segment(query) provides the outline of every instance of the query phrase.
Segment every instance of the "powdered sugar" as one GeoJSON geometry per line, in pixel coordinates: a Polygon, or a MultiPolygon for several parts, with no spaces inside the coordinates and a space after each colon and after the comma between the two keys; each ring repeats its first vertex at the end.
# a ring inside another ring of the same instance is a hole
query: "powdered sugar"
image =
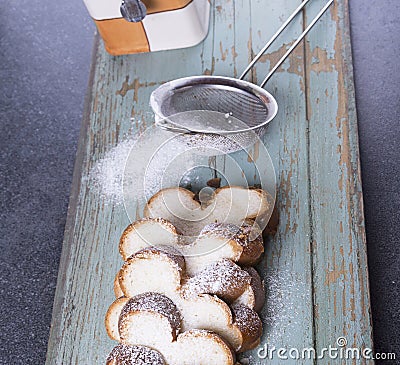
{"type": "Polygon", "coordinates": [[[250,275],[230,260],[226,259],[221,259],[216,262],[209,265],[193,277],[188,280],[187,284],[187,288],[190,292],[198,294],[203,293],[214,294],[228,301],[232,301],[245,291],[248,286],[250,285],[251,279],[250,275]]]}
{"type": "Polygon", "coordinates": [[[129,321],[129,317],[126,317],[131,313],[141,311],[146,311],[158,313],[167,318],[171,325],[171,327],[175,333],[176,336],[179,332],[180,328],[182,319],[179,311],[173,301],[169,298],[159,293],[148,292],[146,293],[139,294],[132,298],[126,303],[121,312],[120,321],[123,325],[125,321],[129,321]]]}
{"type": "Polygon", "coordinates": [[[95,164],[90,173],[90,187],[94,189],[99,195],[103,199],[107,202],[114,202],[118,204],[121,204],[123,200],[123,178],[125,169],[125,165],[131,150],[137,141],[137,138],[132,137],[123,141],[106,153],[104,157],[95,164]]]}
{"type": "MultiPolygon", "coordinates": [[[[303,303],[308,301],[310,296],[310,288],[308,283],[300,278],[288,266],[279,268],[275,267],[264,268],[262,271],[266,271],[265,279],[266,297],[266,303],[261,312],[261,316],[263,324],[263,334],[260,345],[254,350],[239,355],[238,362],[243,365],[254,364],[263,364],[267,361],[259,358],[256,352],[261,348],[267,345],[270,349],[274,347],[278,348],[283,347],[288,349],[299,344],[303,345],[306,340],[304,336],[307,336],[307,325],[310,319],[305,319],[304,307],[303,303]]],[[[279,262],[282,267],[284,263],[279,262]]]]}
{"type": "Polygon", "coordinates": [[[304,316],[307,314],[303,312],[303,306],[300,304],[307,301],[310,295],[310,289],[306,282],[296,277],[296,275],[288,269],[269,269],[265,278],[267,295],[266,300],[266,305],[262,311],[264,319],[265,331],[264,339],[268,344],[277,346],[283,343],[288,343],[293,345],[294,339],[296,336],[301,338],[301,332],[304,327],[304,316]]]}
{"type": "Polygon", "coordinates": [[[157,365],[164,365],[165,363],[163,358],[161,354],[157,351],[153,349],[143,346],[132,346],[121,344],[115,346],[109,355],[107,359],[107,365],[133,365],[131,364],[140,365],[144,365],[148,364],[157,365]]]}
{"type": "Polygon", "coordinates": [[[254,338],[254,341],[261,336],[263,331],[262,324],[261,320],[256,312],[244,305],[240,304],[234,304],[231,306],[234,322],[238,327],[245,337],[254,338]]]}
{"type": "Polygon", "coordinates": [[[191,147],[182,135],[162,130],[153,125],[139,135],[128,137],[112,148],[99,160],[95,164],[89,174],[89,186],[106,204],[110,203],[116,205],[125,204],[129,214],[129,208],[136,209],[137,204],[142,203],[164,187],[179,186],[182,177],[189,170],[197,166],[207,164],[209,154],[204,151],[200,155],[198,148],[191,147]]]}

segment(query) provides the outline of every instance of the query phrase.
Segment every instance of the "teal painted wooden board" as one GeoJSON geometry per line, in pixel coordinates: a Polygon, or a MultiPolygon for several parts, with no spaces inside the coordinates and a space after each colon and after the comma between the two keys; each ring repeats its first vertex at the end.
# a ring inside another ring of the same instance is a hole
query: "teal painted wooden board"
{"type": "MultiPolygon", "coordinates": [[[[276,98],[280,108],[264,139],[274,163],[277,176],[277,205],[280,221],[276,235],[267,240],[265,258],[258,268],[266,282],[267,302],[261,314],[264,325],[263,345],[300,349],[314,347],[318,351],[325,347],[334,346],[338,337],[344,336],[352,347],[372,347],[367,265],[358,150],[347,1],[339,0],[266,86],[276,98]]],[[[212,9],[209,35],[203,43],[188,49],[115,57],[106,54],[101,41],[96,40],[91,76],[75,168],[58,281],[55,297],[47,358],[47,364],[102,364],[113,344],[104,331],[104,315],[113,298],[113,278],[122,263],[117,250],[118,239],[129,220],[123,207],[104,203],[89,187],[88,174],[93,165],[128,133],[136,133],[152,123],[153,118],[148,105],[149,95],[159,85],[174,78],[203,74],[238,76],[248,62],[298,4],[299,0],[215,0],[212,9]],[[137,123],[132,127],[132,116],[137,123]]],[[[270,50],[250,77],[253,82],[259,82],[304,26],[303,21],[310,18],[323,6],[323,1],[314,1],[270,50]]],[[[287,360],[283,363],[339,363],[326,357],[314,360],[287,360]]],[[[252,364],[265,363],[254,350],[242,356],[252,364]]],[[[364,364],[366,360],[360,359],[343,363],[364,364]]],[[[270,364],[283,364],[275,355],[270,364]]]]}

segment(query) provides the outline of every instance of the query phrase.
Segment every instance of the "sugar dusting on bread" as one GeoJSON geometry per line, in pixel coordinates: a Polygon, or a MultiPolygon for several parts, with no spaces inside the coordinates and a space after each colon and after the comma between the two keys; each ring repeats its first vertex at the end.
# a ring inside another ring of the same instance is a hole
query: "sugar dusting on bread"
{"type": "Polygon", "coordinates": [[[241,227],[235,224],[227,223],[211,223],[206,225],[200,232],[200,236],[208,235],[220,237],[223,237],[227,239],[233,240],[243,247],[249,246],[253,243],[250,237],[252,232],[257,232],[257,236],[253,238],[256,240],[262,240],[261,232],[256,223],[247,221],[243,221],[241,227]]]}
{"type": "Polygon", "coordinates": [[[146,293],[140,294],[133,297],[126,303],[121,312],[120,321],[123,321],[125,316],[132,312],[147,311],[154,312],[158,313],[167,318],[173,329],[176,329],[176,336],[179,331],[181,326],[181,315],[178,309],[172,300],[164,295],[157,293],[148,292],[146,293]]]}
{"type": "Polygon", "coordinates": [[[106,365],[146,365],[150,364],[155,365],[165,365],[165,362],[161,354],[157,351],[153,349],[143,346],[132,346],[121,344],[116,345],[108,356],[106,361],[106,365]]]}
{"type": "Polygon", "coordinates": [[[255,337],[260,337],[262,333],[262,323],[260,318],[255,311],[252,310],[248,307],[244,305],[240,304],[233,304],[231,307],[235,325],[236,323],[243,333],[250,334],[255,337]]]}
{"type": "Polygon", "coordinates": [[[203,293],[214,294],[226,300],[231,301],[237,298],[244,291],[251,281],[251,276],[230,260],[226,259],[222,259],[209,265],[193,277],[187,281],[187,290],[189,294],[191,293],[196,294],[203,293]]]}
{"type": "Polygon", "coordinates": [[[227,239],[231,239],[242,245],[247,244],[246,239],[242,232],[242,229],[238,225],[227,223],[210,223],[205,226],[201,231],[199,236],[206,235],[214,236],[223,237],[227,239]]]}
{"type": "Polygon", "coordinates": [[[170,260],[171,264],[173,264],[176,269],[181,273],[185,270],[185,260],[181,253],[175,248],[171,246],[162,245],[158,245],[153,247],[148,247],[140,250],[128,258],[128,261],[135,258],[143,258],[145,259],[150,257],[159,256],[164,256],[165,258],[170,260]]]}

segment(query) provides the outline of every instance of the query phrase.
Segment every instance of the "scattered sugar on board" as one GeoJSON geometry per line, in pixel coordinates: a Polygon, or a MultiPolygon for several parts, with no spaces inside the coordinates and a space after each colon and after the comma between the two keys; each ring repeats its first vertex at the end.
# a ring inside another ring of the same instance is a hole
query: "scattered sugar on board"
{"type": "Polygon", "coordinates": [[[266,303],[262,311],[262,319],[264,317],[265,333],[263,337],[268,344],[277,346],[285,343],[293,346],[296,334],[303,329],[304,324],[302,320],[306,314],[302,312],[303,306],[300,304],[307,301],[310,295],[310,291],[309,284],[305,283],[299,278],[294,277],[294,273],[288,269],[282,268],[277,269],[268,269],[265,277],[266,287],[266,303]]]}
{"type": "MultiPolygon", "coordinates": [[[[274,346],[277,348],[281,347],[290,348],[298,345],[298,340],[304,325],[302,318],[306,315],[302,311],[302,303],[306,302],[311,294],[310,293],[309,284],[305,283],[299,278],[295,278],[289,268],[268,268],[264,277],[266,292],[266,301],[260,315],[263,323],[263,332],[260,345],[253,350],[239,355],[238,362],[243,365],[252,364],[264,364],[266,360],[259,359],[257,355],[257,350],[266,343],[270,349],[274,346]]],[[[306,347],[312,344],[305,343],[306,347]]]]}
{"type": "Polygon", "coordinates": [[[106,152],[103,157],[95,163],[88,176],[89,188],[106,203],[118,205],[129,202],[147,199],[162,188],[170,186],[177,186],[185,172],[207,160],[207,154],[199,155],[196,150],[185,142],[176,134],[152,126],[140,135],[128,137],[106,152]]]}
{"type": "Polygon", "coordinates": [[[116,146],[107,152],[104,157],[97,162],[92,169],[89,176],[90,187],[94,189],[99,196],[107,202],[113,202],[119,204],[121,204],[123,200],[123,179],[125,168],[125,164],[132,148],[136,142],[135,138],[131,138],[121,142],[116,146]]]}

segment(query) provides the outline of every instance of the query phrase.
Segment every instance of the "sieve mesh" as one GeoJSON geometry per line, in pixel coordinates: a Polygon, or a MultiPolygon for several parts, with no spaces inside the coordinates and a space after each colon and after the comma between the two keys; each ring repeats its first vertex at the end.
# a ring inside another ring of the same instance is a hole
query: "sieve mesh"
{"type": "Polygon", "coordinates": [[[230,132],[236,130],[252,128],[264,123],[269,117],[269,107],[258,96],[244,90],[224,85],[200,84],[188,86],[177,89],[167,95],[160,107],[161,114],[176,124],[182,125],[183,119],[178,122],[176,116],[189,112],[196,111],[197,122],[195,127],[190,123],[190,130],[200,129],[201,124],[212,128],[220,133],[230,132]]]}
{"type": "Polygon", "coordinates": [[[182,141],[195,147],[218,148],[221,154],[228,153],[247,148],[253,144],[265,133],[268,123],[273,119],[277,112],[277,104],[273,96],[263,89],[251,83],[231,78],[215,76],[196,76],[171,81],[162,85],[152,93],[150,103],[155,113],[156,121],[160,127],[182,133],[182,141]]]}

